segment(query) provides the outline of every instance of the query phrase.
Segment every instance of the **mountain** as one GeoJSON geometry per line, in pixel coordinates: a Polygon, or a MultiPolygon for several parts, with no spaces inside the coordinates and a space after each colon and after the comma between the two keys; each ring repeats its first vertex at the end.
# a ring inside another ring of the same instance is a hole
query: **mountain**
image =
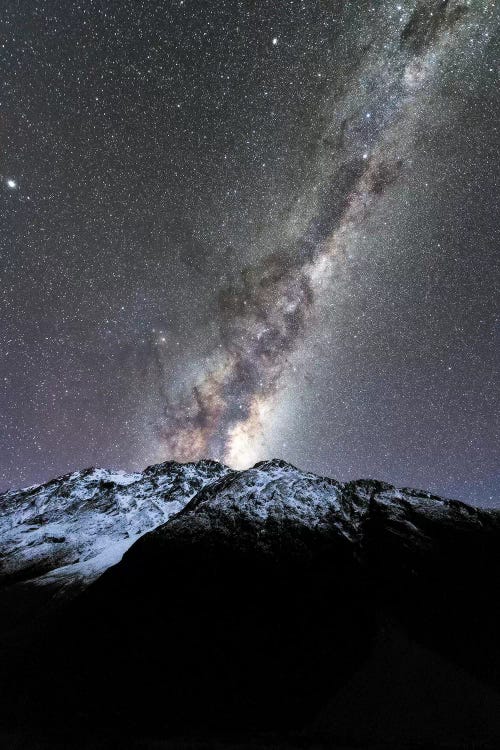
{"type": "Polygon", "coordinates": [[[197,463],[181,464],[169,462],[149,467],[142,473],[129,474],[97,468],[91,468],[63,476],[46,483],[17,491],[9,491],[0,495],[0,585],[17,581],[36,580],[38,585],[57,584],[66,585],[76,583],[86,587],[108,567],[119,561],[126,550],[143,534],[161,524],[178,511],[206,484],[227,474],[230,470],[214,461],[201,461],[197,463]]]}
{"type": "Polygon", "coordinates": [[[127,737],[210,739],[233,738],[235,747],[268,733],[274,744],[334,747],[469,746],[496,747],[500,741],[500,652],[496,600],[500,570],[500,511],[473,508],[463,503],[371,480],[341,483],[306,472],[275,459],[238,473],[211,461],[185,465],[167,463],[123,479],[96,471],[68,476],[43,487],[4,495],[10,540],[15,519],[32,536],[34,557],[21,545],[19,565],[10,541],[4,575],[24,578],[6,587],[2,600],[11,625],[13,611],[27,613],[26,602],[34,602],[47,575],[60,580],[71,557],[51,557],[33,520],[40,508],[60,536],[70,540],[68,556],[83,549],[84,562],[103,559],[104,545],[93,536],[97,531],[116,544],[136,539],[117,564],[80,582],[82,591],[59,589],[60,606],[47,617],[19,617],[3,636],[1,700],[5,727],[36,726],[40,732],[63,728],[73,736],[119,730],[127,737]]]}

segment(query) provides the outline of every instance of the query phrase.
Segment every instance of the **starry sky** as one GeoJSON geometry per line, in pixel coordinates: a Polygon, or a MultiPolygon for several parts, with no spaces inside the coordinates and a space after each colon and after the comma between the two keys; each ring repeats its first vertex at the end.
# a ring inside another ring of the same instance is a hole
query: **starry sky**
{"type": "Polygon", "coordinates": [[[328,0],[110,1],[98,0],[3,0],[0,22],[0,320],[0,489],[35,483],[89,464],[136,470],[165,459],[217,458],[239,468],[273,456],[336,479],[374,477],[486,505],[499,505],[498,433],[500,85],[499,11],[491,0],[400,0],[375,2],[328,0]]]}

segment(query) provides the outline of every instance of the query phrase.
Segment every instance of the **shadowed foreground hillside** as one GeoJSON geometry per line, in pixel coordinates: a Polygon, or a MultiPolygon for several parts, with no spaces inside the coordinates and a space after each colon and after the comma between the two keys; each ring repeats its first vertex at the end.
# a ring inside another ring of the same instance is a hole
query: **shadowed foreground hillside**
{"type": "Polygon", "coordinates": [[[497,747],[500,742],[500,668],[499,623],[495,605],[500,569],[500,513],[369,480],[344,484],[303,472],[281,461],[268,461],[240,473],[210,462],[182,466],[170,463],[152,467],[132,481],[76,474],[37,489],[3,496],[2,539],[29,538],[36,566],[29,566],[30,546],[20,549],[23,565],[16,565],[16,548],[3,545],[4,571],[1,697],[4,744],[9,747],[149,747],[153,748],[258,747],[497,747]],[[129,524],[135,535],[121,561],[106,568],[96,529],[117,545],[129,524]],[[40,538],[48,523],[58,525],[59,542],[40,538]],[[51,556],[50,545],[65,544],[67,559],[51,556]],[[76,549],[85,560],[71,561],[76,549]]]}

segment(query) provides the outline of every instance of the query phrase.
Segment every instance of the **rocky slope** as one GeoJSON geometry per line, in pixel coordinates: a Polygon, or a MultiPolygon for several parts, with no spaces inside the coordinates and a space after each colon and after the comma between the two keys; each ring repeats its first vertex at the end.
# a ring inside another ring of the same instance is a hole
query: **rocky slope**
{"type": "Polygon", "coordinates": [[[33,578],[39,584],[73,584],[88,585],[108,567],[119,561],[126,550],[143,534],[159,525],[181,509],[204,485],[225,475],[230,470],[215,461],[201,461],[195,464],[180,464],[168,462],[147,468],[144,472],[131,474],[97,468],[91,468],[61,477],[44,484],[0,494],[0,582],[4,585],[33,578]]]}
{"type": "MultiPolygon", "coordinates": [[[[4,639],[3,682],[0,699],[10,723],[29,721],[51,728],[62,720],[72,731],[113,726],[137,734],[218,736],[229,731],[241,737],[256,731],[323,733],[328,745],[372,742],[393,747],[410,742],[454,746],[466,742],[495,747],[500,740],[500,650],[497,635],[500,622],[495,605],[500,577],[500,511],[478,509],[418,491],[366,480],[344,484],[307,473],[276,459],[238,473],[212,463],[174,467],[184,494],[173,499],[174,485],[159,479],[166,502],[177,502],[176,513],[134,542],[117,565],[112,566],[40,629],[22,622],[4,639]],[[196,492],[186,480],[186,472],[200,483],[196,492]]],[[[137,534],[145,530],[131,497],[140,497],[151,471],[165,477],[170,473],[158,466],[125,486],[137,534]]],[[[89,503],[96,510],[102,501],[98,489],[89,503]]],[[[126,515],[115,515],[122,534],[126,515]]],[[[78,500],[71,517],[77,524],[78,500]]],[[[32,597],[30,586],[21,595],[32,597]]],[[[19,607],[14,596],[9,606],[19,607]]]]}

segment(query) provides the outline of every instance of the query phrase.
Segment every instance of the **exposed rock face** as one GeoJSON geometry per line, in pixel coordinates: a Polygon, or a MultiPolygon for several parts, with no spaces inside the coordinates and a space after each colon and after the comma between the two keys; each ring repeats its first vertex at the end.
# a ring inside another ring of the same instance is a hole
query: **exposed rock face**
{"type": "MultiPolygon", "coordinates": [[[[343,484],[304,472],[275,459],[238,473],[215,464],[207,464],[196,495],[186,490],[178,512],[138,539],[121,559],[54,618],[41,635],[23,634],[23,670],[7,665],[2,701],[12,704],[12,684],[22,684],[24,697],[11,713],[53,723],[62,714],[72,727],[114,725],[141,733],[184,734],[231,731],[243,734],[266,729],[282,732],[313,727],[342,742],[427,742],[434,737],[450,742],[500,742],[500,696],[500,652],[497,635],[500,623],[495,608],[500,572],[500,511],[474,509],[465,504],[369,480],[343,484]],[[48,701],[33,688],[43,673],[48,701]],[[427,688],[427,668],[434,671],[432,695],[427,688]],[[369,729],[362,730],[363,715],[369,716],[369,729]],[[446,696],[446,712],[435,708],[446,696]],[[395,714],[387,704],[397,697],[395,714]],[[406,695],[401,686],[413,685],[406,695]]],[[[9,655],[20,647],[10,638],[9,655]]],[[[136,488],[149,481],[146,471],[136,488]]]]}

